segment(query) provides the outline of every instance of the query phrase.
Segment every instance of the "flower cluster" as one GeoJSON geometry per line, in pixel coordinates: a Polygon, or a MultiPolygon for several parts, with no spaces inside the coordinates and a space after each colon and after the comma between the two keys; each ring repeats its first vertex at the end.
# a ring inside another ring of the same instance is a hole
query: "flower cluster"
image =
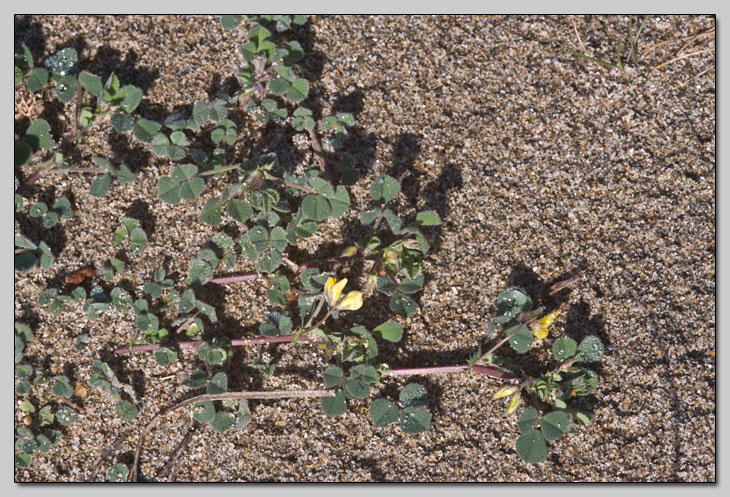
{"type": "Polygon", "coordinates": [[[533,323],[532,322],[531,328],[534,336],[538,339],[543,339],[547,337],[549,332],[548,328],[555,320],[560,315],[560,311],[556,310],[533,323]]]}

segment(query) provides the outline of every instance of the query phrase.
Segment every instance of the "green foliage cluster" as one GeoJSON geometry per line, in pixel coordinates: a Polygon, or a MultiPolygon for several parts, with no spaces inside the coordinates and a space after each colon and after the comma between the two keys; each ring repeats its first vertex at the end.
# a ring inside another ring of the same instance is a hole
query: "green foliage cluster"
{"type": "MultiPolygon", "coordinates": [[[[37,451],[46,453],[61,440],[62,433],[60,429],[74,421],[75,413],[69,405],[52,404],[40,405],[37,399],[39,392],[47,388],[51,380],[42,368],[35,367],[27,362],[24,355],[27,344],[33,339],[33,334],[29,326],[16,322],[14,355],[16,387],[15,392],[18,397],[23,399],[19,406],[19,413],[22,417],[24,427],[15,430],[15,451],[14,464],[18,467],[30,467],[32,455],[37,451]]],[[[73,391],[66,376],[55,376],[51,394],[60,398],[71,398],[73,391]]]]}
{"type": "MultiPolygon", "coordinates": [[[[481,354],[481,347],[469,363],[472,367],[481,363],[498,367],[521,379],[515,386],[505,387],[494,397],[511,396],[509,413],[516,409],[522,396],[526,395],[535,401],[535,405],[543,406],[551,412],[538,411],[533,405],[527,408],[517,422],[521,435],[516,442],[517,452],[524,461],[534,464],[547,458],[547,446],[545,442],[555,440],[569,431],[576,431],[574,420],[586,425],[591,421],[588,414],[567,404],[576,397],[587,396],[594,392],[598,384],[598,375],[584,365],[600,361],[605,350],[599,338],[591,335],[586,337],[578,344],[567,336],[554,341],[551,354],[557,365],[554,369],[547,371],[537,378],[528,377],[518,365],[512,365],[504,358],[493,353],[481,354]]],[[[546,324],[537,319],[544,313],[542,308],[532,309],[532,299],[522,288],[509,288],[499,295],[497,301],[497,316],[489,322],[488,331],[491,336],[498,335],[502,329],[502,343],[507,342],[518,355],[527,353],[541,332],[546,335],[553,318],[546,324]]]]}
{"type": "MultiPolygon", "coordinates": [[[[153,271],[139,293],[126,291],[120,281],[129,263],[140,257],[149,240],[140,220],[125,216],[111,238],[112,246],[128,249],[130,258],[118,254],[97,270],[93,281],[61,294],[57,288],[47,288],[38,301],[56,315],[79,303],[90,321],[112,311],[132,315],[137,329],[129,338],[130,351],[139,346],[153,350],[156,363],[163,368],[179,360],[180,336],[187,338],[205,367],[186,374],[182,384],[193,391],[205,389],[192,409],[192,417],[219,432],[244,428],[252,414],[247,399],[228,398],[228,376],[224,371],[233,357],[233,348],[245,342],[215,335],[216,307],[206,302],[205,287],[219,274],[244,266],[254,269],[245,278],[263,281],[271,310],[259,327],[258,343],[289,342],[296,346],[316,346],[330,363],[322,373],[322,382],[332,394],[319,399],[326,416],[342,416],[350,406],[365,403],[386,383],[392,369],[378,357],[382,342],[398,343],[405,333],[401,323],[388,320],[372,329],[357,323],[358,313],[348,319],[348,326],[337,323],[347,312],[356,312],[379,292],[387,297],[391,313],[406,319],[418,311],[416,296],[424,287],[423,259],[429,253],[428,230],[442,223],[437,211],[416,211],[411,219],[397,215],[401,182],[385,173],[369,184],[369,206],[356,216],[366,233],[327,263],[333,267],[323,271],[320,264],[296,262],[300,242],[315,235],[325,222],[346,216],[352,204],[349,188],[361,177],[351,154],[344,150],[355,119],[349,112],[317,117],[306,105],[311,85],[296,65],[304,58],[304,48],[287,33],[307,21],[304,15],[249,16],[245,42],[241,48],[243,67],[237,72],[240,88],[193,104],[189,115],[176,113],[159,122],[135,115],[144,97],[139,87],[122,85],[114,73],[106,80],[78,68],[78,56],[72,48],[62,49],[36,68],[27,46],[16,47],[15,85],[75,107],[73,128],[56,144],[46,121],[36,118],[15,141],[16,168],[38,162],[36,173],[69,170],[67,148],[92,126],[108,122],[115,131],[129,135],[172,163],[171,171],[157,180],[159,201],[174,205],[201,200],[200,221],[216,230],[207,243],[190,260],[186,277],[175,280],[163,267],[153,271]],[[303,133],[310,139],[315,163],[296,169],[280,163],[275,151],[240,158],[241,126],[252,120],[289,127],[292,134],[303,133]],[[339,265],[362,271],[348,288],[339,265]],[[224,186],[220,193],[206,193],[211,177],[224,186]],[[206,149],[192,148],[199,143],[210,144],[206,149]],[[50,158],[39,160],[45,149],[50,158]]],[[[513,412],[524,392],[536,401],[520,415],[517,452],[526,462],[539,462],[547,456],[546,443],[574,428],[573,419],[587,424],[588,415],[567,405],[573,397],[589,395],[597,386],[598,376],[583,365],[600,360],[604,350],[595,336],[578,343],[563,337],[553,344],[553,356],[559,366],[533,379],[494,353],[476,353],[467,368],[494,367],[520,380],[508,387],[513,412]],[[536,406],[553,409],[544,414],[536,406]]],[[[499,337],[520,355],[529,351],[537,336],[549,327],[524,290],[510,287],[497,298],[497,316],[486,325],[488,338],[499,337]]],[[[415,434],[430,428],[429,393],[420,383],[407,383],[396,400],[377,396],[369,402],[368,413],[377,428],[396,423],[404,433],[415,434]]],[[[50,415],[51,406],[43,406],[28,427],[16,432],[16,466],[27,467],[34,449],[47,450],[61,434],[48,426],[69,424],[74,412],[66,404],[50,415]]],[[[133,386],[121,383],[108,364],[94,359],[89,384],[110,394],[122,419],[134,420],[140,411],[133,386]]],[[[23,236],[16,221],[16,270],[29,272],[37,265],[46,270],[55,262],[48,245],[23,236]]],[[[15,337],[16,393],[26,396],[47,378],[22,361],[31,330],[18,323],[15,337]]],[[[115,180],[121,185],[136,180],[129,167],[93,156],[98,175],[89,185],[92,196],[108,195],[115,180]]],[[[47,228],[72,217],[71,203],[63,196],[50,207],[40,201],[29,208],[29,214],[47,228]]],[[[53,378],[52,394],[68,400],[75,393],[65,375],[53,378]]],[[[277,364],[264,354],[254,359],[250,367],[263,375],[273,375],[277,364]]],[[[116,463],[107,472],[108,481],[126,481],[130,468],[116,463]]],[[[243,16],[221,16],[222,28],[230,32],[242,24],[243,16]]],[[[15,195],[16,213],[27,207],[20,186],[15,195]]],[[[88,335],[77,338],[76,348],[83,351],[88,335]]],[[[35,406],[29,398],[22,409],[34,414],[35,406]]]]}

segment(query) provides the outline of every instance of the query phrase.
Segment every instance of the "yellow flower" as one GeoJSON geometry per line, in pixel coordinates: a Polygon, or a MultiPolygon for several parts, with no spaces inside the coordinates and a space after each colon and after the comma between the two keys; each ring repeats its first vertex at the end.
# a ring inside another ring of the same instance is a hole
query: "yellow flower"
{"type": "Polygon", "coordinates": [[[345,278],[341,280],[336,282],[335,278],[329,277],[324,286],[324,290],[329,302],[330,306],[334,306],[337,302],[348,280],[345,278]]]}
{"type": "Polygon", "coordinates": [[[356,310],[362,307],[363,301],[363,296],[362,292],[358,291],[351,291],[336,305],[335,309],[340,310],[356,310]]]}
{"type": "Polygon", "coordinates": [[[532,322],[531,328],[534,336],[538,339],[543,339],[547,337],[549,332],[548,328],[555,320],[560,314],[560,310],[556,310],[533,323],[532,322]]]}
{"type": "Polygon", "coordinates": [[[512,397],[509,404],[508,409],[505,414],[508,415],[512,413],[516,410],[519,405],[520,400],[521,396],[521,391],[517,391],[512,397]]]}

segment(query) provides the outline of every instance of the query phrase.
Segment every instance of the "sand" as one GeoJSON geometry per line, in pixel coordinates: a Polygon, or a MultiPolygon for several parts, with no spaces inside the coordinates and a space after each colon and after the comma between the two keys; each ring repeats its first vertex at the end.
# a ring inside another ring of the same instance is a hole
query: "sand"
{"type": "MultiPolygon", "coordinates": [[[[715,66],[713,16],[651,16],[640,39],[636,58],[620,69],[605,69],[566,51],[561,44],[582,50],[575,31],[593,56],[614,62],[618,42],[629,38],[628,16],[314,16],[292,35],[303,44],[306,56],[298,69],[312,84],[308,104],[318,115],[351,111],[357,122],[344,149],[352,153],[362,178],[351,189],[352,207],[344,217],[330,223],[291,255],[297,262],[336,255],[365,232],[357,213],[370,207],[368,184],[383,172],[399,179],[404,187],[395,204],[398,215],[410,221],[418,210],[437,210],[443,225],[425,231],[433,247],[425,262],[426,288],[415,296],[421,310],[408,319],[393,317],[382,296],[372,296],[344,321],[371,327],[395,318],[406,330],[399,345],[381,345],[381,358],[395,367],[462,364],[485,338],[485,326],[501,290],[515,284],[538,296],[554,282],[581,270],[581,280],[550,302],[564,311],[554,326],[553,337],[597,335],[605,345],[598,390],[577,404],[595,415],[591,426],[549,444],[549,459],[535,466],[520,461],[513,444],[518,432],[514,417],[504,417],[506,402],[490,400],[500,382],[480,376],[447,375],[385,380],[373,395],[391,397],[410,380],[423,384],[430,393],[432,429],[416,436],[404,434],[395,424],[380,429],[369,421],[366,401],[352,401],[345,416],[328,419],[315,400],[252,401],[252,421],[243,431],[219,433],[199,423],[171,473],[160,481],[364,481],[715,482],[715,66]]],[[[158,366],[150,354],[116,357],[112,354],[136,332],[133,316],[113,312],[90,322],[78,305],[57,317],[38,305],[38,295],[47,288],[63,288],[65,275],[87,266],[100,267],[120,252],[110,241],[123,215],[141,219],[149,241],[141,256],[130,256],[121,280],[137,298],[155,269],[164,266],[182,289],[189,262],[215,231],[197,219],[203,204],[227,185],[225,178],[212,180],[199,200],[172,206],[157,199],[157,179],[171,173],[174,165],[137,140],[105,128],[81,139],[72,158],[78,167],[92,167],[92,155],[128,164],[138,175],[136,183],[118,186],[104,199],[89,195],[89,175],[47,175],[28,192],[29,203],[69,196],[75,217],[46,232],[24,216],[21,225],[28,235],[47,240],[58,258],[48,271],[15,272],[15,320],[30,325],[35,337],[26,349],[26,361],[85,384],[89,394],[71,399],[80,407],[74,423],[64,428],[61,442],[46,454],[34,454],[31,468],[14,470],[17,482],[84,481],[102,455],[120,435],[125,437],[94,478],[102,482],[111,463],[132,464],[140,427],[160,411],[191,395],[180,381],[201,363],[189,350],[173,366],[158,366]],[[143,411],[136,420],[122,421],[109,395],[87,384],[95,359],[108,362],[122,382],[133,384],[143,411]],[[79,352],[73,345],[79,335],[88,334],[88,346],[79,352]]],[[[82,68],[105,77],[113,70],[121,80],[145,90],[137,116],[160,120],[228,87],[243,61],[239,49],[245,41],[245,30],[224,32],[215,16],[16,16],[15,41],[26,41],[39,61],[66,45],[78,49],[82,68]]],[[[327,366],[321,353],[309,347],[255,346],[238,349],[226,367],[230,390],[323,389],[321,373],[327,366]],[[250,365],[263,352],[276,359],[275,375],[264,377],[250,365]]],[[[254,337],[266,312],[266,287],[257,281],[224,286],[207,285],[195,292],[216,309],[220,322],[205,329],[211,336],[254,337]]],[[[279,126],[265,127],[246,120],[235,154],[238,161],[255,153],[276,152],[282,164],[298,167],[314,162],[308,138],[279,126]]],[[[141,463],[142,477],[151,478],[164,466],[193,422],[187,409],[160,422],[146,444],[141,463]]],[[[45,110],[57,138],[71,117],[56,103],[45,110]]],[[[33,395],[37,407],[59,402],[46,387],[33,395]]],[[[529,355],[527,362],[547,357],[546,347],[529,355]]],[[[361,285],[355,269],[339,272],[361,285]]],[[[237,270],[251,270],[242,258],[237,270]]],[[[237,233],[230,218],[223,225],[237,233]]]]}

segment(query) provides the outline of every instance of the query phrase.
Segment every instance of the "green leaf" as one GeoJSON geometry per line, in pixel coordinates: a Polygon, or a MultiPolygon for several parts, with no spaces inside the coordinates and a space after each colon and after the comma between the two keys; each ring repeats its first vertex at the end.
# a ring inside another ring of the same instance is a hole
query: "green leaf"
{"type": "Polygon", "coordinates": [[[15,140],[14,145],[14,166],[20,166],[24,165],[29,162],[31,157],[33,153],[32,149],[29,144],[24,141],[19,140],[15,140]]]}
{"type": "Polygon", "coordinates": [[[71,295],[74,301],[79,303],[84,301],[85,299],[86,301],[87,295],[86,290],[82,287],[76,287],[71,293],[71,295]]]}
{"type": "Polygon", "coordinates": [[[53,147],[54,143],[50,136],[50,125],[43,119],[36,119],[31,124],[27,130],[26,133],[25,141],[34,148],[49,149],[53,147]]]}
{"type": "Polygon", "coordinates": [[[402,222],[391,210],[386,208],[383,212],[383,216],[387,222],[392,232],[392,233],[396,235],[400,233],[402,222]]]}
{"type": "Polygon", "coordinates": [[[206,392],[208,394],[218,394],[225,393],[228,389],[228,380],[226,374],[222,372],[217,372],[213,377],[207,387],[206,392]]]}
{"type": "Polygon", "coordinates": [[[147,237],[145,232],[141,228],[137,227],[132,230],[130,234],[130,250],[133,254],[137,254],[142,251],[145,247],[147,243],[147,237]]]}
{"type": "Polygon", "coordinates": [[[521,433],[526,433],[532,430],[537,422],[538,418],[538,411],[533,407],[529,407],[525,409],[525,410],[517,421],[518,427],[521,433]]]}
{"type": "Polygon", "coordinates": [[[498,314],[510,317],[510,319],[515,317],[521,312],[529,310],[532,305],[532,300],[526,292],[520,288],[512,287],[500,293],[497,299],[498,314]]]}
{"type": "Polygon", "coordinates": [[[404,433],[420,433],[426,431],[430,427],[431,415],[424,407],[406,407],[400,414],[400,424],[401,428],[404,433]]]}
{"type": "Polygon", "coordinates": [[[34,93],[41,90],[46,84],[48,80],[48,71],[43,68],[35,68],[30,74],[26,83],[28,90],[34,93]]]}
{"type": "Polygon", "coordinates": [[[217,99],[208,105],[208,114],[211,120],[217,122],[226,117],[228,111],[226,107],[226,102],[221,99],[217,99]]]}
{"type": "Polygon", "coordinates": [[[195,369],[189,375],[185,375],[182,382],[183,385],[189,388],[199,388],[205,386],[207,382],[207,378],[206,373],[199,369],[195,369]]]}
{"type": "Polygon", "coordinates": [[[516,441],[516,449],[521,459],[528,463],[537,463],[547,459],[547,449],[544,438],[540,432],[534,429],[522,434],[516,441]]]}
{"type": "Polygon", "coordinates": [[[545,415],[542,420],[541,425],[541,430],[545,440],[555,440],[562,436],[568,429],[570,425],[570,416],[562,411],[555,411],[545,415]]]}
{"type": "Polygon", "coordinates": [[[429,226],[440,225],[441,223],[440,217],[436,211],[430,210],[432,211],[423,211],[418,213],[416,217],[416,221],[423,226],[429,226]]]}
{"type": "Polygon", "coordinates": [[[161,177],[158,182],[158,194],[159,198],[168,203],[175,205],[180,204],[180,183],[174,180],[170,177],[161,177]]]}
{"type": "Polygon", "coordinates": [[[54,394],[60,397],[70,398],[73,394],[73,390],[70,385],[69,380],[66,376],[55,376],[55,382],[52,389],[54,394]]]}
{"type": "Polygon", "coordinates": [[[16,334],[14,341],[14,363],[17,364],[23,359],[23,354],[24,344],[22,340],[16,334]]]}
{"type": "Polygon", "coordinates": [[[103,197],[107,193],[111,186],[112,181],[112,177],[108,174],[104,174],[93,181],[90,187],[90,193],[95,196],[99,197],[103,197]]]}
{"type": "Polygon", "coordinates": [[[289,82],[293,82],[296,78],[291,68],[285,65],[279,65],[275,67],[275,72],[281,76],[285,80],[289,82]]]}
{"type": "Polygon", "coordinates": [[[143,94],[141,89],[135,86],[131,85],[127,85],[121,89],[123,92],[126,88],[126,94],[123,100],[121,101],[120,106],[124,111],[130,114],[137,108],[140,103],[142,99],[143,94]]]}
{"type": "Polygon", "coordinates": [[[251,416],[251,412],[248,403],[248,399],[241,399],[239,403],[239,408],[236,414],[235,419],[233,426],[234,429],[239,430],[245,426],[250,422],[251,416]]]}
{"type": "Polygon", "coordinates": [[[30,329],[27,325],[20,323],[15,323],[14,328],[15,326],[15,332],[20,336],[27,342],[31,340],[33,335],[30,329]]]}
{"type": "Polygon", "coordinates": [[[278,95],[282,95],[286,93],[290,90],[291,84],[283,78],[273,78],[269,83],[269,89],[273,94],[278,95]]]}
{"type": "Polygon", "coordinates": [[[170,143],[168,137],[162,133],[157,133],[152,139],[151,145],[154,153],[159,157],[167,155],[170,143]]]}
{"type": "Polygon", "coordinates": [[[26,468],[30,466],[31,458],[29,454],[23,453],[18,453],[16,452],[14,456],[14,466],[21,468],[26,468]]]}
{"type": "Polygon", "coordinates": [[[209,401],[205,401],[197,403],[193,406],[193,418],[198,421],[204,423],[210,423],[214,418],[216,413],[215,408],[213,402],[209,401]]]}
{"type": "Polygon", "coordinates": [[[339,386],[343,378],[343,370],[337,366],[333,366],[324,371],[323,376],[325,384],[328,388],[339,386]]]}
{"type": "Polygon", "coordinates": [[[137,120],[134,124],[133,128],[135,136],[142,141],[149,143],[152,143],[153,138],[157,135],[161,128],[161,124],[156,122],[141,118],[137,120]]]}
{"type": "Polygon", "coordinates": [[[263,42],[268,39],[271,35],[270,31],[262,26],[257,24],[249,31],[248,36],[249,40],[254,43],[259,48],[263,42]]]}
{"type": "Polygon", "coordinates": [[[411,279],[406,278],[398,284],[398,291],[408,294],[412,294],[419,291],[423,288],[424,280],[424,275],[421,273],[416,276],[415,278],[411,279]]]}
{"type": "Polygon", "coordinates": [[[193,309],[195,305],[196,299],[195,295],[192,289],[188,288],[183,293],[181,296],[178,304],[180,313],[185,314],[189,312],[193,309]]]}
{"type": "Polygon", "coordinates": [[[130,420],[135,418],[138,414],[138,410],[136,406],[129,402],[125,400],[120,400],[116,405],[116,412],[125,420],[130,420]]]}
{"type": "Polygon", "coordinates": [[[74,412],[70,407],[65,406],[56,411],[56,421],[62,426],[67,426],[73,423],[76,416],[74,412]]]}
{"type": "Polygon", "coordinates": [[[560,338],[555,341],[552,348],[553,355],[556,361],[561,362],[567,359],[572,357],[576,354],[577,346],[575,341],[570,338],[564,337],[566,338],[560,338]]]}
{"type": "Polygon", "coordinates": [[[507,336],[514,334],[509,340],[510,345],[516,352],[521,354],[527,352],[533,340],[533,335],[529,328],[521,323],[508,328],[505,332],[507,336]]]}
{"type": "Polygon", "coordinates": [[[373,335],[379,338],[390,341],[395,343],[400,341],[402,337],[403,333],[403,329],[401,325],[397,323],[391,322],[385,322],[380,325],[373,330],[373,335]]]}
{"type": "Polygon", "coordinates": [[[55,76],[62,77],[68,74],[76,74],[78,69],[77,70],[78,55],[75,49],[71,48],[65,48],[60,50],[45,60],[45,65],[51,72],[55,76]]]}
{"type": "Polygon", "coordinates": [[[588,363],[600,361],[604,354],[604,346],[598,337],[590,335],[583,339],[577,348],[580,361],[588,363]]]}
{"type": "Polygon", "coordinates": [[[298,78],[291,82],[291,87],[286,94],[286,98],[290,101],[294,103],[299,102],[307,97],[309,90],[309,83],[306,79],[298,78]]]}
{"type": "Polygon", "coordinates": [[[54,261],[54,257],[49,247],[45,242],[41,241],[39,244],[39,250],[38,252],[41,269],[46,270],[52,265],[54,261]]]}
{"type": "Polygon", "coordinates": [[[374,367],[367,365],[358,365],[352,369],[348,378],[343,387],[344,392],[349,398],[363,399],[368,397],[370,392],[370,387],[377,379],[377,372],[374,367]]]}
{"type": "Polygon", "coordinates": [[[34,61],[32,53],[28,47],[25,43],[19,43],[14,46],[14,59],[17,65],[25,69],[31,69],[34,65],[34,61]]]}
{"type": "Polygon", "coordinates": [[[233,414],[225,411],[217,411],[214,418],[211,423],[211,427],[218,432],[223,432],[234,425],[235,421],[235,418],[233,414]]]}
{"type": "Polygon", "coordinates": [[[111,116],[110,120],[113,127],[117,132],[123,133],[133,129],[135,123],[134,119],[130,116],[121,112],[116,112],[111,116]]]}
{"type": "Polygon", "coordinates": [[[200,215],[200,219],[207,224],[215,227],[219,226],[222,220],[221,204],[218,198],[210,198],[206,203],[200,215]]]}
{"type": "Polygon", "coordinates": [[[326,197],[330,205],[331,209],[330,216],[335,217],[340,217],[346,212],[350,205],[350,199],[346,189],[342,185],[338,185],[334,195],[326,197]]]}
{"type": "Polygon", "coordinates": [[[214,143],[218,144],[224,141],[229,145],[234,145],[236,138],[236,126],[234,122],[227,119],[221,119],[211,133],[211,139],[214,143]]]}
{"type": "Polygon", "coordinates": [[[110,467],[107,473],[107,482],[126,482],[129,474],[129,470],[127,466],[121,463],[117,463],[110,467]]]}
{"type": "Polygon", "coordinates": [[[275,249],[271,249],[266,252],[258,263],[257,268],[258,273],[265,272],[272,273],[278,268],[282,261],[281,253],[275,249]]]}
{"type": "Polygon", "coordinates": [[[308,195],[303,199],[301,206],[302,212],[307,218],[319,221],[327,219],[331,212],[331,207],[329,202],[321,195],[308,195]]]}
{"type": "Polygon", "coordinates": [[[414,383],[410,383],[401,390],[399,397],[400,404],[404,407],[427,407],[429,402],[427,391],[422,385],[414,383]]]}
{"type": "Polygon", "coordinates": [[[238,15],[222,15],[220,20],[222,25],[223,29],[228,30],[233,29],[239,25],[241,21],[241,17],[238,15]]]}
{"type": "Polygon", "coordinates": [[[347,411],[347,407],[344,394],[342,390],[337,390],[335,397],[323,397],[320,399],[320,403],[325,413],[329,416],[335,417],[343,414],[347,411]]]}
{"type": "Polygon", "coordinates": [[[217,322],[217,316],[214,308],[211,306],[199,300],[196,299],[195,306],[200,312],[206,316],[211,323],[217,322]]]}
{"type": "Polygon", "coordinates": [[[399,408],[388,400],[380,398],[373,401],[369,408],[369,415],[375,425],[381,427],[385,426],[398,420],[399,416],[399,408]]]}
{"type": "Polygon", "coordinates": [[[247,202],[236,199],[232,199],[227,203],[226,209],[229,215],[236,220],[240,222],[244,223],[250,218],[253,213],[251,206],[247,202]]]}
{"type": "Polygon", "coordinates": [[[381,175],[370,185],[370,193],[373,199],[374,200],[379,203],[386,203],[395,198],[400,191],[401,185],[396,179],[388,175],[381,175]]]}
{"type": "Polygon", "coordinates": [[[78,86],[77,78],[71,75],[67,75],[62,77],[57,78],[56,94],[60,101],[64,103],[68,103],[74,96],[78,86]]]}
{"type": "Polygon", "coordinates": [[[296,62],[300,60],[304,57],[304,53],[302,48],[299,42],[295,41],[291,41],[287,44],[286,48],[288,52],[286,59],[292,62],[296,62]]]}
{"type": "Polygon", "coordinates": [[[154,351],[154,356],[156,361],[159,365],[164,366],[176,362],[178,358],[177,352],[167,348],[163,347],[154,351]]]}
{"type": "Polygon", "coordinates": [[[414,300],[408,296],[401,293],[397,293],[390,297],[389,306],[393,312],[402,317],[409,317],[418,310],[418,306],[414,300]]]}
{"type": "Polygon", "coordinates": [[[83,88],[91,94],[98,97],[102,96],[103,90],[103,86],[102,81],[100,77],[85,71],[81,71],[78,78],[79,82],[83,88]]]}
{"type": "Polygon", "coordinates": [[[207,121],[208,117],[208,106],[205,102],[201,101],[196,101],[193,107],[192,120],[192,128],[197,130],[207,121]]]}

